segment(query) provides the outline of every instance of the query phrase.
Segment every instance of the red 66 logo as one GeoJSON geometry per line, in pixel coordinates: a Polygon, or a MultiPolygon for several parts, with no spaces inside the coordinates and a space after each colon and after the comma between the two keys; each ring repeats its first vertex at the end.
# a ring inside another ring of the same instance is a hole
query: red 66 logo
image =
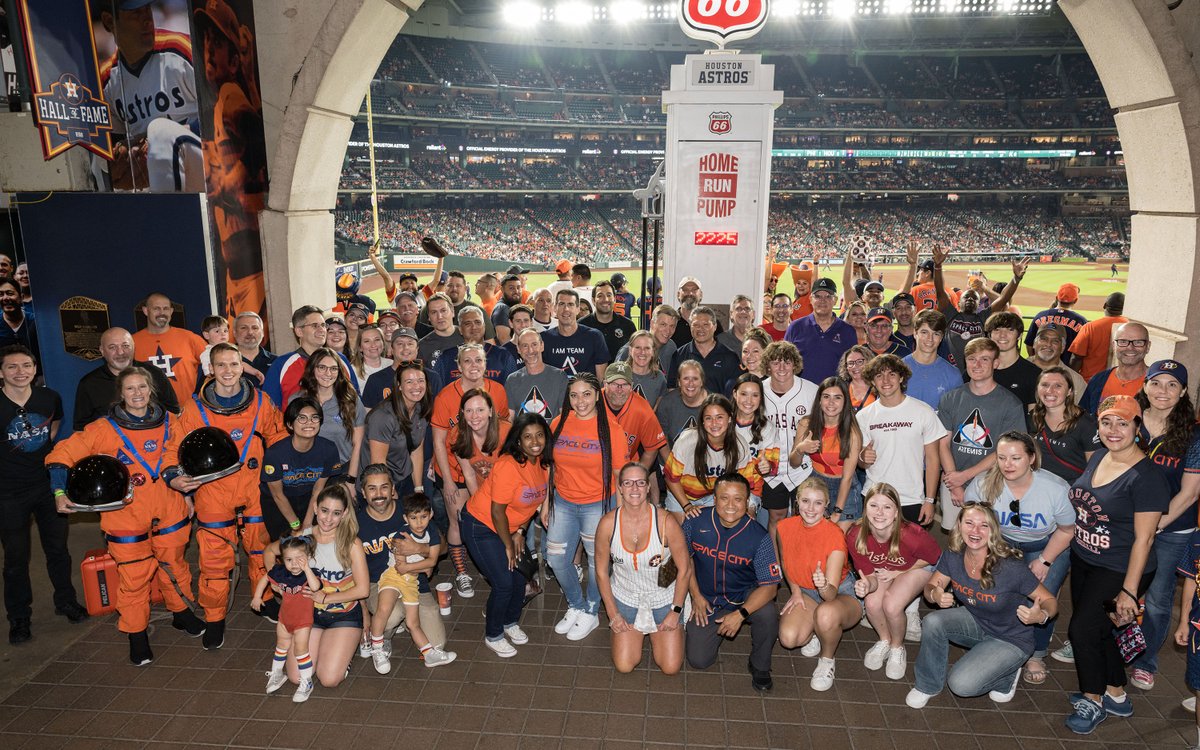
{"type": "Polygon", "coordinates": [[[721,48],[727,42],[752,36],[760,30],[769,15],[769,0],[682,0],[681,27],[689,37],[715,42],[721,48]]]}

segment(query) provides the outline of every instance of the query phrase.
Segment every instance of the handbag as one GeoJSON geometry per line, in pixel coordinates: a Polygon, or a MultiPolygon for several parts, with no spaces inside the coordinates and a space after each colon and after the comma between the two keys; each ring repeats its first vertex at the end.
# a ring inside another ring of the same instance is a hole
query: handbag
{"type": "Polygon", "coordinates": [[[661,565],[658,572],[657,585],[661,588],[667,588],[674,584],[678,575],[678,569],[673,557],[661,565]]]}
{"type": "Polygon", "coordinates": [[[1134,621],[1122,627],[1115,627],[1113,633],[1118,649],[1123,660],[1127,663],[1131,662],[1146,650],[1147,645],[1143,630],[1138,622],[1134,621]]]}
{"type": "Polygon", "coordinates": [[[520,574],[528,581],[532,581],[536,578],[539,567],[539,563],[538,558],[527,549],[523,549],[515,564],[515,570],[520,574]]]}

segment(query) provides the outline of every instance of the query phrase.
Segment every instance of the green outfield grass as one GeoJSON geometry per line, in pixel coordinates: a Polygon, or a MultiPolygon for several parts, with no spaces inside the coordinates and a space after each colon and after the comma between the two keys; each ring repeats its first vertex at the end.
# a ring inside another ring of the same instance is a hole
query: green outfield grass
{"type": "MultiPolygon", "coordinates": [[[[1081,298],[1075,309],[1090,320],[1101,316],[1103,299],[1111,292],[1125,292],[1128,266],[1118,263],[1118,278],[1110,279],[1109,262],[1097,263],[1075,263],[1031,264],[1015,300],[1024,316],[1028,317],[1051,305],[1058,288],[1069,281],[1079,286],[1081,298]]],[[[947,283],[952,287],[965,287],[968,273],[981,269],[990,281],[1008,281],[1011,277],[1011,265],[994,263],[977,266],[969,264],[949,264],[946,270],[947,283]]],[[[896,292],[905,279],[906,268],[901,266],[878,266],[874,272],[882,273],[889,297],[896,292]]],[[[606,279],[619,270],[629,279],[628,288],[635,296],[639,295],[641,287],[641,268],[634,268],[597,271],[592,280],[606,279]]],[[[551,271],[529,274],[528,283],[529,289],[536,289],[554,281],[557,277],[551,271]]],[[[794,288],[789,275],[780,281],[779,290],[791,294],[794,288]]],[[[385,295],[381,288],[367,293],[381,305],[386,305],[385,295]]],[[[842,272],[841,266],[834,266],[831,274],[826,272],[841,286],[842,272]]],[[[468,274],[469,287],[473,289],[474,282],[481,274],[468,274]]],[[[373,287],[377,281],[369,278],[368,285],[373,287]]],[[[672,303],[674,294],[667,294],[666,299],[672,303]]]]}

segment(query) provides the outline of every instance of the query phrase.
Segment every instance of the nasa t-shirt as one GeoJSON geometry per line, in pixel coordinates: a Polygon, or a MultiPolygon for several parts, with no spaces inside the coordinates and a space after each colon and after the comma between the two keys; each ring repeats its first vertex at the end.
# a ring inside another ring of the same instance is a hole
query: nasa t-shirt
{"type": "Polygon", "coordinates": [[[997,383],[990,392],[984,395],[975,395],[967,384],[944,393],[937,409],[938,418],[950,435],[950,445],[955,464],[954,469],[960,471],[970,469],[995,451],[997,439],[1008,431],[1025,431],[1024,407],[1015,395],[997,383]]]}
{"type": "Polygon", "coordinates": [[[504,384],[509,407],[516,416],[522,413],[536,413],[549,420],[558,415],[567,391],[567,374],[557,367],[545,366],[541,373],[533,375],[524,367],[508,376],[504,384]]]}
{"type": "Polygon", "coordinates": [[[595,329],[579,325],[574,333],[569,336],[562,334],[561,329],[557,328],[543,333],[544,352],[543,357],[546,364],[560,368],[570,375],[585,372],[595,373],[598,366],[607,365],[610,360],[608,348],[603,335],[595,329]]]}
{"type": "Polygon", "coordinates": [[[33,387],[30,397],[23,406],[19,406],[0,390],[0,424],[4,428],[3,445],[0,449],[0,497],[13,496],[29,490],[44,488],[49,493],[49,477],[43,462],[52,447],[51,424],[63,418],[61,399],[57,393],[45,387],[33,387]]]}

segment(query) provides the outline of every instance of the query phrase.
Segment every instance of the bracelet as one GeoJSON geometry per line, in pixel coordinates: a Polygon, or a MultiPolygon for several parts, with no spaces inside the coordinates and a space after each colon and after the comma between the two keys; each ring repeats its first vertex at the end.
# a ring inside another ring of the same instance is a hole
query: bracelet
{"type": "Polygon", "coordinates": [[[1045,625],[1048,621],[1049,617],[1049,613],[1043,610],[1043,620],[1041,624],[1045,625]]]}
{"type": "Polygon", "coordinates": [[[1134,594],[1130,592],[1122,586],[1121,591],[1131,598],[1135,602],[1135,606],[1138,602],[1138,597],[1134,594]]]}
{"type": "Polygon", "coordinates": [[[61,497],[66,495],[65,491],[61,489],[55,489],[53,492],[53,496],[56,497],[61,497]]]}
{"type": "Polygon", "coordinates": [[[840,515],[843,511],[843,508],[836,506],[830,509],[830,515],[836,514],[840,515]]]}
{"type": "Polygon", "coordinates": [[[414,486],[414,492],[423,493],[424,491],[424,486],[422,485],[420,486],[414,486]]]}
{"type": "Polygon", "coordinates": [[[300,528],[301,524],[300,520],[294,520],[289,523],[290,529],[296,530],[300,528]]]}

